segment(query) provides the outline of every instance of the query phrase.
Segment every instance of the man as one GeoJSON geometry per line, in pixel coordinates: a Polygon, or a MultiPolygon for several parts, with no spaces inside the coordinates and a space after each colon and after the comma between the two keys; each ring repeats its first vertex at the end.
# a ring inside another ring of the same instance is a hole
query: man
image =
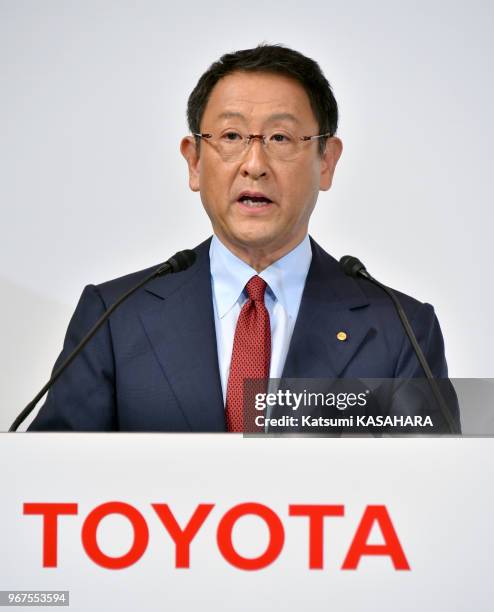
{"type": "MultiPolygon", "coordinates": [[[[192,134],[181,141],[181,151],[188,164],[190,189],[199,192],[215,236],[195,248],[197,262],[186,271],[152,281],[121,306],[54,386],[30,430],[242,431],[242,381],[251,378],[366,378],[421,377],[421,369],[388,298],[369,283],[344,276],[337,262],[308,236],[308,223],[320,190],[329,190],[343,145],[336,135],[338,108],[330,87],[316,62],[295,51],[279,46],[264,46],[225,55],[202,75],[188,101],[188,122],[192,134]]],[[[151,270],[145,270],[98,286],[86,286],[68,329],[60,364],[102,313],[151,270]]],[[[432,307],[400,294],[402,302],[436,377],[447,377],[442,335],[432,307]]]]}

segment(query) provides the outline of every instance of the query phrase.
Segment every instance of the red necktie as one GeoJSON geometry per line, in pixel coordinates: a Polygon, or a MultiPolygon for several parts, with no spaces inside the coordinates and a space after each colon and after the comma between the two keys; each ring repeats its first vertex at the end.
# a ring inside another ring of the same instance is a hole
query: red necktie
{"type": "Polygon", "coordinates": [[[265,281],[258,276],[253,276],[246,285],[246,290],[249,298],[243,306],[238,319],[234,339],[229,377],[227,387],[226,410],[226,418],[227,430],[231,432],[244,432],[244,379],[268,379],[269,375],[271,352],[271,335],[269,314],[264,303],[264,296],[267,285],[265,281]]]}

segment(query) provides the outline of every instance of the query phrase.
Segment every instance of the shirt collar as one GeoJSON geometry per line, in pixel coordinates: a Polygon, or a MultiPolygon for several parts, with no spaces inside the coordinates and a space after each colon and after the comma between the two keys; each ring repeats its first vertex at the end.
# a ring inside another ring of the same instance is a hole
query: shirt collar
{"type": "MultiPolygon", "coordinates": [[[[312,256],[312,252],[308,235],[291,251],[258,274],[268,285],[274,300],[279,300],[291,318],[296,317],[312,256]]],[[[242,260],[235,255],[214,235],[210,247],[210,265],[213,287],[213,293],[219,318],[223,318],[240,298],[246,284],[257,272],[242,260]]]]}

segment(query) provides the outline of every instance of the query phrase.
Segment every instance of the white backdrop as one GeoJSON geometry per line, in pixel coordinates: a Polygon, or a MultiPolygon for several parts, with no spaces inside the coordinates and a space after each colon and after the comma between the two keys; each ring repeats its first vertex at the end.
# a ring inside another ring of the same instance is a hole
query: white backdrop
{"type": "Polygon", "coordinates": [[[66,327],[84,284],[101,282],[162,261],[177,250],[194,246],[211,233],[197,194],[188,191],[185,164],[178,151],[179,140],[186,132],[185,103],[200,74],[224,52],[253,46],[262,41],[286,44],[318,60],[332,85],[342,113],[339,134],[345,146],[331,191],[321,195],[311,223],[311,234],[334,256],[357,254],[378,279],[435,306],[445,335],[452,377],[489,377],[494,375],[489,349],[493,339],[490,316],[494,295],[491,282],[492,238],[493,47],[493,11],[492,2],[334,2],[321,0],[235,3],[191,1],[174,6],[163,1],[0,0],[0,200],[2,208],[0,269],[0,430],[5,427],[45,381],[61,346],[66,327]]]}

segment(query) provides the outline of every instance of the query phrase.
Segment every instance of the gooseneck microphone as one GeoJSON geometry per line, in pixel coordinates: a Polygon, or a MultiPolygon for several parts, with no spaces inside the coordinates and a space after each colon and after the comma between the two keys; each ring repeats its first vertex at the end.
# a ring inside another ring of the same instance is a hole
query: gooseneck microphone
{"type": "Polygon", "coordinates": [[[399,301],[395,293],[388,287],[379,282],[369,274],[364,265],[358,258],[347,255],[340,258],[340,264],[344,272],[349,276],[355,278],[362,278],[367,280],[381,289],[390,297],[396,309],[401,322],[410,341],[419,362],[424,372],[442,414],[448,424],[451,433],[455,433],[457,428],[430,368],[423,352],[416,338],[415,334],[406,314],[399,301]]]}
{"type": "Polygon", "coordinates": [[[175,273],[183,271],[190,267],[195,261],[197,255],[191,250],[184,250],[177,253],[157,268],[143,280],[123,294],[115,303],[110,306],[98,320],[63,363],[54,372],[49,380],[29,404],[25,407],[12,424],[9,430],[11,432],[16,431],[19,426],[32,411],[38,402],[77,356],[114,311],[129,297],[136,291],[150,281],[154,279],[171,273],[175,273]]]}

